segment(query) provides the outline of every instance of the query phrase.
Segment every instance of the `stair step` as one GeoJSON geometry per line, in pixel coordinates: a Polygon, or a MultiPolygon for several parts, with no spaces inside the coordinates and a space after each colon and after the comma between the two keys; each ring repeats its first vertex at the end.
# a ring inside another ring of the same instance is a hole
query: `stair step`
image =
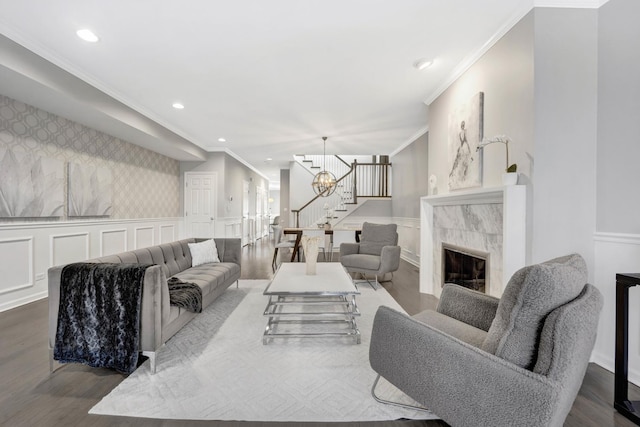
{"type": "Polygon", "coordinates": [[[306,162],[313,163],[313,161],[311,160],[302,160],[302,162],[306,162]]]}
{"type": "MultiPolygon", "coordinates": [[[[347,212],[347,209],[334,209],[334,212],[347,212]]],[[[333,218],[337,218],[339,217],[335,217],[333,218]]]]}
{"type": "Polygon", "coordinates": [[[311,169],[320,169],[320,166],[311,166],[311,169]]]}

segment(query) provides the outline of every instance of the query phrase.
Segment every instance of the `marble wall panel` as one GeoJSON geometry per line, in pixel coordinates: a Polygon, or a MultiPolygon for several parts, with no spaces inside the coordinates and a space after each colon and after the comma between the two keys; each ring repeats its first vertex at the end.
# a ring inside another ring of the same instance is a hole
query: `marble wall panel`
{"type": "Polygon", "coordinates": [[[503,289],[503,226],[502,222],[503,214],[503,208],[501,204],[478,204],[474,205],[439,206],[434,207],[434,234],[433,279],[435,284],[442,286],[442,243],[445,243],[489,253],[489,284],[487,294],[493,294],[492,290],[499,292],[503,289]]]}

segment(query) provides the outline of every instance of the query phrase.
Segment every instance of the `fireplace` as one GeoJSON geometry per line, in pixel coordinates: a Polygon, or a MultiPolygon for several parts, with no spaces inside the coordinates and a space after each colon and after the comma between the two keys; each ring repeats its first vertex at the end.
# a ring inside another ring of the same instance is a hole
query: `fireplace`
{"type": "Polygon", "coordinates": [[[489,270],[489,253],[461,247],[445,243],[442,243],[442,286],[446,283],[454,283],[467,288],[486,293],[489,288],[488,272],[489,270]]]}

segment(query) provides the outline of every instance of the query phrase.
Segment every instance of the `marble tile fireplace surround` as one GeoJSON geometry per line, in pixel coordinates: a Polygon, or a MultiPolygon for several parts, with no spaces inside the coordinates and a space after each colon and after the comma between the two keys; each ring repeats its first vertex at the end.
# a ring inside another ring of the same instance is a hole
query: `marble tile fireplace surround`
{"type": "Polygon", "coordinates": [[[485,188],[454,192],[442,195],[421,197],[421,237],[420,292],[440,296],[443,279],[443,246],[452,246],[474,253],[486,253],[488,258],[487,267],[487,285],[485,293],[500,298],[504,287],[513,273],[526,264],[526,186],[515,185],[495,188],[485,188]]]}

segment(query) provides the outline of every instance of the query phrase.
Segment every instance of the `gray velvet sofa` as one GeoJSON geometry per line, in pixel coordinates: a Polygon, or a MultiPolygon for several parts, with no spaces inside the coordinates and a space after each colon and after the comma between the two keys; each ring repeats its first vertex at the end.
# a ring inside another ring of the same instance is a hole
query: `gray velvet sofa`
{"type": "MultiPolygon", "coordinates": [[[[188,244],[206,240],[190,238],[178,241],[88,260],[87,262],[156,264],[146,269],[144,279],[140,318],[140,352],[149,357],[153,373],[156,368],[156,354],[163,344],[198,314],[169,304],[169,292],[167,281],[168,277],[177,277],[183,281],[196,283],[202,290],[202,305],[203,309],[209,305],[225,291],[229,286],[238,281],[241,270],[241,240],[233,238],[214,238],[221,263],[209,263],[192,267],[192,259],[188,244]]],[[[50,366],[53,371],[53,350],[56,336],[60,291],[60,281],[63,265],[48,269],[49,309],[49,338],[50,366]]]]}

